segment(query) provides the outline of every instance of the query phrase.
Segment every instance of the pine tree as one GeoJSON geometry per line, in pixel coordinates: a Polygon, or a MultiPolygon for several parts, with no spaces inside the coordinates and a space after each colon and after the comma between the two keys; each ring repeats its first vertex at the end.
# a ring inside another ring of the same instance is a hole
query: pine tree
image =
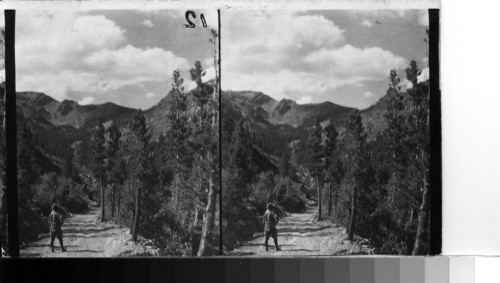
{"type": "Polygon", "coordinates": [[[19,206],[26,206],[33,198],[32,186],[36,181],[38,177],[40,169],[37,164],[35,158],[36,154],[36,150],[33,133],[32,134],[31,126],[27,120],[20,121],[17,134],[18,136],[17,140],[18,166],[18,182],[19,206]]]}
{"type": "Polygon", "coordinates": [[[358,192],[362,182],[366,158],[365,159],[365,154],[366,133],[364,133],[364,129],[359,111],[354,109],[349,115],[346,120],[344,141],[343,139],[344,155],[345,179],[348,183],[350,188],[350,211],[348,229],[348,239],[352,241],[355,233],[358,208],[357,206],[358,192]]]}
{"type": "Polygon", "coordinates": [[[324,149],[322,145],[322,138],[323,130],[318,119],[311,129],[309,133],[307,147],[308,145],[308,150],[309,158],[308,165],[309,171],[315,180],[316,184],[317,191],[318,207],[318,220],[322,220],[322,195],[320,182],[320,178],[322,174],[324,153],[324,149]]]}
{"type": "Polygon", "coordinates": [[[325,164],[326,178],[328,182],[329,186],[328,214],[328,215],[332,217],[332,205],[335,209],[334,214],[336,214],[337,207],[338,201],[339,187],[341,180],[343,176],[342,163],[339,156],[338,145],[338,137],[339,133],[333,121],[330,121],[330,123],[325,129],[325,164]]]}
{"type": "MultiPolygon", "coordinates": [[[[172,77],[173,83],[169,95],[171,98],[169,102],[169,112],[168,116],[170,128],[168,132],[170,149],[173,152],[175,164],[175,170],[178,174],[190,167],[190,159],[192,155],[189,152],[190,148],[188,144],[189,137],[191,136],[191,129],[189,125],[187,95],[184,93],[183,80],[180,75],[180,70],[175,70],[172,77]]],[[[160,144],[160,146],[164,146],[166,144],[160,144]]]]}
{"type": "Polygon", "coordinates": [[[107,178],[107,182],[111,187],[112,192],[111,201],[111,216],[114,217],[115,213],[116,187],[120,182],[123,177],[123,168],[120,156],[118,155],[121,145],[120,139],[121,137],[121,133],[117,126],[115,122],[107,129],[108,136],[108,140],[106,144],[106,152],[107,162],[106,166],[107,178]]]}
{"type": "MultiPolygon", "coordinates": [[[[219,78],[215,77],[215,89],[211,84],[203,82],[205,71],[202,67],[200,62],[196,60],[194,68],[190,69],[191,78],[197,85],[193,92],[198,107],[197,116],[199,120],[199,125],[196,135],[198,150],[200,157],[200,167],[206,180],[208,180],[208,188],[206,188],[206,206],[204,210],[203,224],[202,233],[199,246],[198,256],[203,256],[211,254],[215,252],[216,246],[214,234],[216,206],[217,201],[218,189],[217,183],[218,181],[218,158],[214,158],[218,148],[218,121],[217,117],[218,109],[218,85],[219,78]]],[[[215,51],[217,42],[217,33],[212,30],[212,43],[215,51]]],[[[217,52],[214,52],[214,62],[218,62],[217,52]]],[[[215,65],[216,77],[218,74],[218,65],[215,65]]]]}
{"type": "Polygon", "coordinates": [[[288,177],[293,178],[294,173],[292,169],[291,158],[290,154],[291,156],[290,149],[287,147],[285,147],[284,152],[279,164],[279,171],[280,175],[288,177]]]}
{"type": "Polygon", "coordinates": [[[253,147],[250,141],[250,134],[248,129],[243,119],[241,119],[238,123],[236,128],[232,136],[229,150],[230,152],[230,166],[236,171],[238,183],[243,187],[251,183],[252,179],[254,175],[254,171],[252,167],[252,153],[253,147]]]}
{"type": "Polygon", "coordinates": [[[429,223],[430,203],[429,180],[429,101],[429,88],[427,82],[418,82],[418,78],[422,72],[418,67],[416,62],[412,60],[409,67],[406,70],[407,79],[412,83],[412,88],[407,90],[411,98],[413,108],[411,112],[410,120],[411,130],[411,139],[414,143],[414,153],[417,157],[413,167],[414,174],[413,175],[416,179],[415,183],[420,185],[422,194],[421,202],[418,215],[417,231],[415,236],[415,240],[412,253],[414,255],[427,254],[428,248],[429,223]]]}
{"type": "Polygon", "coordinates": [[[129,121],[128,126],[131,134],[128,141],[129,149],[129,159],[130,163],[129,168],[131,168],[130,176],[136,187],[134,219],[132,231],[132,240],[137,241],[140,226],[142,205],[141,201],[143,188],[149,176],[147,171],[149,159],[148,148],[150,137],[142,110],[137,110],[129,121]]]}
{"type": "Polygon", "coordinates": [[[106,157],[105,146],[105,129],[100,120],[98,124],[93,131],[91,142],[91,148],[92,158],[91,169],[94,175],[99,182],[100,188],[101,210],[101,222],[105,221],[105,190],[104,186],[105,170],[105,161],[106,157]]]}
{"type": "MultiPolygon", "coordinates": [[[[398,78],[396,69],[390,70],[389,81],[389,87],[387,91],[387,110],[384,116],[387,122],[387,127],[381,137],[388,149],[387,154],[391,163],[392,173],[392,180],[398,183],[402,182],[404,178],[404,173],[408,165],[407,158],[408,158],[407,145],[408,130],[406,123],[406,117],[404,100],[404,96],[401,92],[400,79],[398,78]]],[[[395,200],[396,186],[391,186],[389,194],[389,202],[392,207],[395,200]]],[[[401,187],[400,185],[396,187],[401,187]]]]}
{"type": "Polygon", "coordinates": [[[62,167],[62,175],[64,176],[72,179],[74,176],[74,153],[72,148],[70,146],[67,150],[67,152],[64,156],[62,167]]]}
{"type": "Polygon", "coordinates": [[[144,180],[147,176],[146,171],[148,159],[148,154],[147,149],[150,137],[148,133],[148,130],[142,110],[137,110],[128,121],[128,128],[130,132],[127,139],[127,157],[129,181],[135,188],[135,199],[134,218],[131,231],[132,231],[132,240],[137,242],[137,237],[139,232],[142,208],[142,199],[144,180]]]}

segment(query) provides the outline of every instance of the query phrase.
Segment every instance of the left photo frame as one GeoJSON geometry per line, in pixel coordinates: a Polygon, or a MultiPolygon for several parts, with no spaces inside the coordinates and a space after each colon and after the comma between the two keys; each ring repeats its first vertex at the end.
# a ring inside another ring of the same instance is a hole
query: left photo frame
{"type": "MultiPolygon", "coordinates": [[[[7,23],[1,27],[15,29],[15,44],[5,37],[5,46],[12,44],[15,48],[15,86],[2,84],[2,134],[2,182],[1,225],[2,249],[5,256],[38,257],[210,256],[220,255],[219,108],[220,73],[219,42],[219,15],[217,10],[86,10],[69,8],[5,11],[5,15],[15,13],[15,23],[7,23]],[[9,159],[8,141],[15,141],[13,156],[9,159]],[[14,139],[9,136],[9,124],[15,126],[14,139]],[[13,191],[18,199],[9,205],[13,191]],[[11,240],[17,234],[18,244],[11,240]]],[[[12,20],[12,16],[6,16],[1,22],[12,20]]]]}

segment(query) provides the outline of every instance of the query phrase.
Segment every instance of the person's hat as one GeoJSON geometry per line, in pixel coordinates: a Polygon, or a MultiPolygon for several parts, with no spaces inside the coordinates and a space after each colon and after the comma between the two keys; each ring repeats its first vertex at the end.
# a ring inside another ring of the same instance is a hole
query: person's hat
{"type": "Polygon", "coordinates": [[[272,203],[268,203],[267,205],[267,209],[272,209],[274,207],[272,203]]]}

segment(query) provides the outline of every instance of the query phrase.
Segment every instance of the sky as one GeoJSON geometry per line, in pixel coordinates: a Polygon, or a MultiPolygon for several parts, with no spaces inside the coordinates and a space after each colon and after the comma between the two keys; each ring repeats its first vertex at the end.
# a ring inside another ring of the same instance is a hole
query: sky
{"type": "Polygon", "coordinates": [[[16,14],[16,91],[31,91],[42,92],[60,101],[67,99],[76,101],[80,104],[96,104],[110,102],[129,107],[147,109],[165,97],[170,89],[172,72],[180,68],[186,90],[195,86],[190,79],[189,70],[198,59],[207,71],[206,80],[213,78],[215,73],[211,58],[210,30],[218,27],[217,11],[195,11],[198,17],[192,21],[197,25],[194,29],[183,28],[186,21],[184,16],[185,10],[56,10],[47,11],[27,10],[19,10],[16,14]],[[204,14],[208,27],[203,29],[200,20],[200,13],[204,14]]]}
{"type": "Polygon", "coordinates": [[[226,10],[221,12],[221,61],[222,69],[221,86],[223,90],[245,90],[260,91],[278,100],[286,98],[294,100],[301,104],[329,101],[349,107],[366,108],[378,101],[386,93],[389,73],[392,68],[397,68],[404,89],[409,83],[405,78],[404,70],[412,60],[416,60],[424,75],[428,73],[426,54],[425,31],[428,26],[428,17],[427,10],[347,10],[313,11],[276,10],[272,11],[248,11],[226,10]]]}

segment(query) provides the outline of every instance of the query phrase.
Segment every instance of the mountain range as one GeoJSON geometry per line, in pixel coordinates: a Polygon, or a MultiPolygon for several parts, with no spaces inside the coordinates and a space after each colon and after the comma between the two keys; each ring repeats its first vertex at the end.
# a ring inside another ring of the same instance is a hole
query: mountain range
{"type": "MultiPolygon", "coordinates": [[[[330,123],[334,122],[341,133],[343,129],[343,123],[348,114],[355,109],[329,102],[301,104],[289,99],[276,100],[262,92],[248,91],[222,91],[222,137],[223,147],[227,147],[232,138],[231,134],[236,126],[236,121],[245,121],[251,134],[253,146],[252,155],[256,162],[259,172],[269,170],[277,172],[280,161],[290,148],[294,147],[295,160],[300,163],[307,162],[308,156],[307,141],[309,128],[318,120],[323,128],[330,123]]],[[[371,107],[360,110],[363,124],[369,141],[376,139],[377,135],[386,128],[385,114],[387,107],[387,98],[384,96],[371,107]]],[[[223,160],[229,160],[223,154],[223,160]]]]}
{"type": "MultiPolygon", "coordinates": [[[[222,91],[222,103],[226,104],[226,110],[229,116],[234,115],[233,119],[243,118],[249,121],[253,125],[259,128],[272,128],[290,131],[296,131],[301,132],[312,125],[318,118],[323,127],[333,122],[340,126],[343,120],[354,108],[339,105],[328,101],[320,103],[301,104],[289,99],[283,99],[278,101],[267,95],[261,92],[247,91],[222,91]]],[[[368,139],[374,139],[378,133],[385,128],[385,123],[383,115],[387,106],[384,96],[380,100],[369,108],[360,110],[365,130],[368,135],[368,139]]]]}
{"type": "MultiPolygon", "coordinates": [[[[289,144],[300,141],[307,135],[307,130],[318,118],[324,127],[332,121],[339,125],[347,114],[354,109],[329,102],[313,104],[299,104],[292,100],[286,99],[278,101],[261,92],[247,91],[223,91],[221,99],[223,106],[222,119],[231,119],[235,121],[244,119],[251,125],[257,136],[261,136],[289,144]]],[[[60,148],[59,144],[65,144],[70,145],[89,138],[91,129],[101,120],[107,127],[113,121],[121,127],[125,126],[128,119],[136,109],[122,106],[109,102],[103,104],[87,105],[80,105],[76,102],[71,100],[58,101],[44,93],[34,92],[18,92],[17,97],[18,116],[23,116],[19,119],[29,119],[35,126],[35,131],[40,144],[39,151],[53,160],[58,160],[56,152],[60,148]]],[[[157,139],[161,132],[168,130],[168,112],[170,96],[167,95],[155,105],[144,112],[153,140],[157,139]]],[[[383,97],[376,104],[369,108],[360,111],[369,140],[375,138],[377,133],[384,129],[385,125],[383,114],[387,106],[383,97]]],[[[188,94],[188,107],[194,110],[195,104],[193,96],[188,94]]]]}
{"type": "Polygon", "coordinates": [[[100,119],[105,122],[120,116],[132,113],[135,109],[125,107],[109,102],[103,104],[93,105],[80,105],[76,102],[71,100],[64,100],[60,102],[49,96],[43,93],[33,92],[18,92],[16,102],[25,117],[29,117],[43,124],[50,124],[57,127],[61,126],[70,126],[76,129],[83,128],[91,124],[91,122],[100,119]]]}

